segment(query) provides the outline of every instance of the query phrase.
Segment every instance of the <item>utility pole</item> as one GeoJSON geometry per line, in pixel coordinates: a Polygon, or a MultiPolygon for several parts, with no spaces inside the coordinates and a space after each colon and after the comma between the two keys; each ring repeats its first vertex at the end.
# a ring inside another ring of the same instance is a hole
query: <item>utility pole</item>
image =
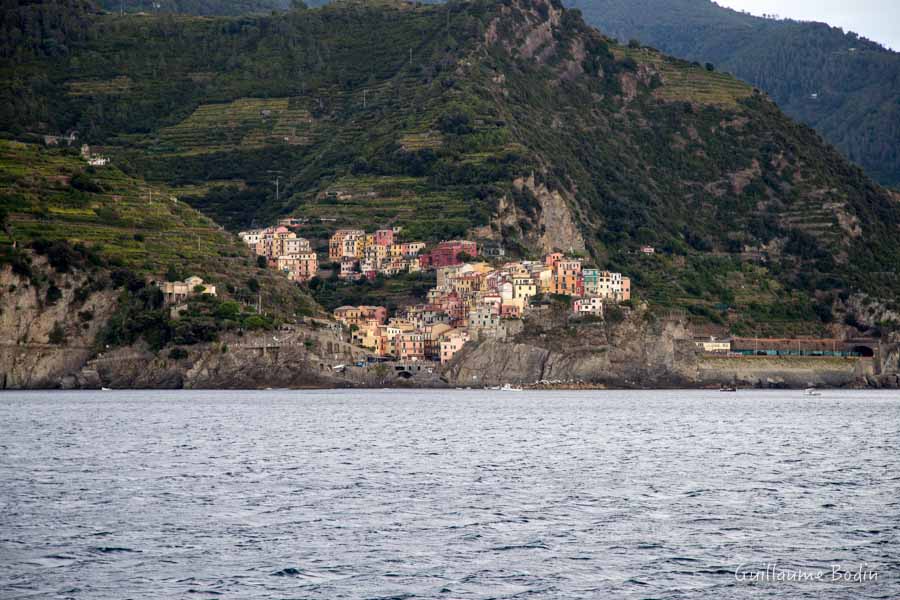
{"type": "Polygon", "coordinates": [[[281,170],[277,169],[274,169],[266,171],[271,175],[275,175],[275,179],[273,183],[275,184],[276,190],[276,203],[280,202],[280,186],[281,170]]]}

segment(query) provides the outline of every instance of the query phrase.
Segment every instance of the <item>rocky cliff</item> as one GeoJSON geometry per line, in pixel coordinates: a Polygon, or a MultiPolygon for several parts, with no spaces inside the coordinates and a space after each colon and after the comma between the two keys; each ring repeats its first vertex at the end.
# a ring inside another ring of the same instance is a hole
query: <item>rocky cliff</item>
{"type": "Polygon", "coordinates": [[[468,345],[447,368],[445,375],[453,385],[500,385],[505,383],[528,384],[543,382],[554,384],[576,383],[597,386],[622,387],[671,387],[697,385],[689,373],[698,360],[691,348],[679,342],[689,337],[686,322],[678,318],[660,319],[642,311],[629,314],[621,322],[614,324],[609,321],[569,321],[563,311],[548,309],[528,317],[522,334],[510,341],[488,340],[468,345]]]}
{"type": "Polygon", "coordinates": [[[0,267],[0,389],[58,387],[60,381],[68,374],[79,369],[95,352],[93,345],[98,332],[115,308],[115,292],[96,286],[96,282],[88,273],[57,273],[49,268],[44,257],[37,256],[32,268],[35,273],[43,272],[51,275],[29,278],[14,274],[10,266],[0,267]]]}
{"type": "Polygon", "coordinates": [[[186,347],[187,357],[176,359],[165,353],[153,353],[145,348],[130,347],[103,354],[88,362],[70,380],[73,386],[95,388],[101,386],[117,389],[157,388],[162,389],[243,389],[345,387],[358,384],[357,379],[336,366],[350,364],[364,356],[363,351],[344,342],[329,328],[298,327],[293,329],[250,336],[227,335],[217,342],[186,347]]]}
{"type": "Polygon", "coordinates": [[[98,335],[116,309],[119,292],[109,285],[108,276],[103,270],[76,270],[60,273],[51,267],[44,256],[34,255],[30,264],[30,275],[14,273],[9,264],[0,269],[0,389],[110,388],[123,389],[314,387],[337,387],[381,383],[360,370],[333,369],[338,364],[351,364],[364,356],[364,350],[348,345],[332,324],[314,319],[273,332],[241,335],[234,333],[223,335],[218,342],[185,346],[186,358],[172,358],[171,348],[153,353],[142,340],[134,345],[111,349],[99,347],[98,335]]]}
{"type": "Polygon", "coordinates": [[[495,386],[505,384],[627,388],[714,387],[725,385],[760,388],[849,387],[898,387],[898,352],[894,346],[887,346],[878,359],[767,357],[714,357],[701,354],[693,344],[690,325],[679,315],[661,318],[643,310],[628,312],[620,322],[587,322],[568,319],[563,313],[549,310],[528,319],[522,333],[509,340],[489,339],[467,345],[446,368],[444,375],[449,383],[456,386],[495,386]]]}

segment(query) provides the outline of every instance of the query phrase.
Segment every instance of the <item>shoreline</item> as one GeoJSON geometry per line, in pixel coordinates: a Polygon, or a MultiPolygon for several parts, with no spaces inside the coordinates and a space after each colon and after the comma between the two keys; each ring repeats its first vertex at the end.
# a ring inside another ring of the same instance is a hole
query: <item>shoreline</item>
{"type": "Polygon", "coordinates": [[[733,393],[756,391],[803,391],[814,388],[816,392],[834,391],[895,390],[899,388],[876,385],[857,385],[813,387],[783,385],[755,386],[738,386],[733,390],[723,389],[719,386],[682,385],[664,386],[612,386],[600,384],[561,384],[557,385],[530,385],[514,386],[510,389],[494,386],[482,387],[407,385],[357,386],[302,386],[258,387],[129,387],[111,388],[89,387],[32,387],[0,389],[0,394],[19,392],[41,392],[64,391],[99,392],[127,392],[150,391],[164,392],[177,391],[194,391],[213,392],[217,391],[240,392],[289,391],[302,392],[325,391],[409,391],[518,392],[600,391],[607,392],[653,391],[691,391],[733,393]]]}

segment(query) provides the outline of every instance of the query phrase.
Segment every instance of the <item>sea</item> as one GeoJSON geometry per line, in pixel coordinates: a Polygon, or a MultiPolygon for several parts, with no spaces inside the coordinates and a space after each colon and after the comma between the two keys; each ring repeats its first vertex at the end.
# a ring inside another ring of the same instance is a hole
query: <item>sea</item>
{"type": "Polygon", "coordinates": [[[796,391],[417,391],[375,390],[273,391],[99,391],[7,392],[0,394],[0,598],[147,599],[624,599],[744,598],[831,599],[900,598],[900,393],[883,391],[825,391],[815,397],[796,391]]]}

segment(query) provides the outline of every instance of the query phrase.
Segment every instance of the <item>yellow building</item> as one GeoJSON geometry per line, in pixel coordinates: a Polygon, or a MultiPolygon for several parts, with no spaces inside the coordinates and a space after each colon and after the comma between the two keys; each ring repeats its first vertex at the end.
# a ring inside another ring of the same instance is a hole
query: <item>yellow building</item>
{"type": "Polygon", "coordinates": [[[356,230],[344,229],[336,231],[329,241],[329,259],[336,262],[345,257],[349,257],[362,258],[362,253],[365,247],[365,239],[366,233],[362,230],[356,230]]]}
{"type": "Polygon", "coordinates": [[[216,296],[216,287],[205,283],[202,279],[196,276],[192,276],[180,282],[164,282],[162,286],[165,302],[171,304],[182,302],[192,295],[202,294],[216,296]]]}

